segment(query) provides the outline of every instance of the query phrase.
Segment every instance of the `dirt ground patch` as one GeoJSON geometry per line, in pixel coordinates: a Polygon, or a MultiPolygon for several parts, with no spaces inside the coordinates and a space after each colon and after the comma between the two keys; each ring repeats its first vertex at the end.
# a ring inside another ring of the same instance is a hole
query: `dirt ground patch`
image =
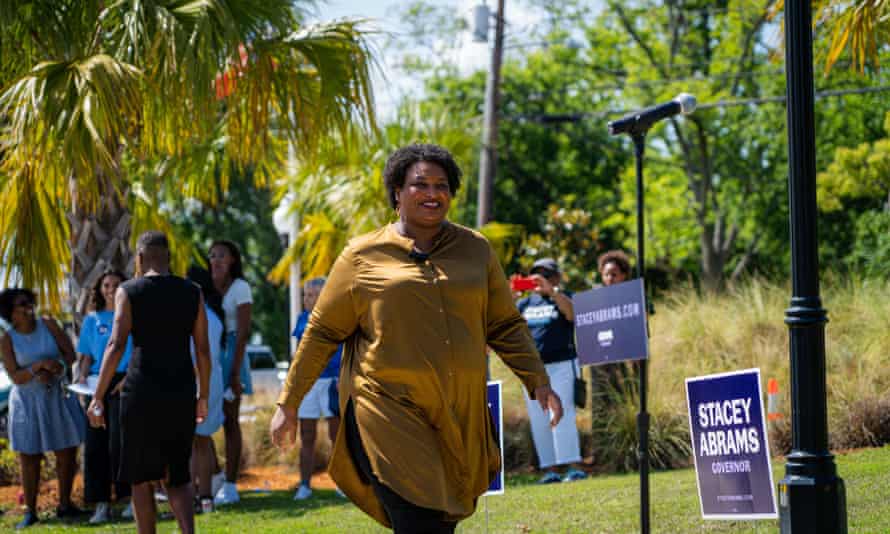
{"type": "MultiPolygon", "coordinates": [[[[261,467],[252,467],[243,471],[238,481],[239,492],[254,492],[291,490],[295,489],[299,482],[299,474],[295,471],[283,466],[265,466],[261,467]]],[[[21,512],[23,497],[20,485],[0,486],[0,510],[21,512]]],[[[54,510],[58,502],[56,481],[42,481],[38,498],[38,511],[49,511],[54,510]]],[[[320,489],[332,489],[336,486],[326,473],[317,473],[312,480],[312,487],[320,489]]],[[[83,502],[83,484],[82,475],[78,474],[74,484],[72,498],[76,505],[86,507],[83,502]]]]}

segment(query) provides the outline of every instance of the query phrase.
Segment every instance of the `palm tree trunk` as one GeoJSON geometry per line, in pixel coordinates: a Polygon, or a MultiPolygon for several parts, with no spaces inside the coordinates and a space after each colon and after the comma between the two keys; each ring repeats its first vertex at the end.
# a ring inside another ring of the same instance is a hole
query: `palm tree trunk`
{"type": "Polygon", "coordinates": [[[71,240],[72,262],[68,278],[68,290],[69,308],[72,312],[77,331],[90,304],[92,288],[104,272],[109,269],[116,269],[129,276],[133,273],[133,255],[129,245],[131,229],[131,215],[125,201],[128,193],[118,191],[111,180],[104,176],[97,176],[103,187],[103,194],[99,205],[94,213],[79,206],[77,202],[73,202],[74,209],[67,214],[71,230],[71,240]]]}

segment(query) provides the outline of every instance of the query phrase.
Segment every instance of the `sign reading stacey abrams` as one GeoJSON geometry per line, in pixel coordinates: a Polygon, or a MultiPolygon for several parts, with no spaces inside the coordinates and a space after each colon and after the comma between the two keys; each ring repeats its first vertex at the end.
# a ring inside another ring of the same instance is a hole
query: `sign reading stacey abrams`
{"type": "Polygon", "coordinates": [[[627,282],[596,288],[574,295],[573,300],[575,319],[574,323],[579,361],[582,365],[596,365],[631,360],[644,359],[648,357],[644,288],[642,279],[634,279],[627,282]]]}
{"type": "Polygon", "coordinates": [[[702,516],[706,519],[761,519],[777,517],[761,390],[759,368],[741,371],[685,379],[692,440],[702,516]]]}

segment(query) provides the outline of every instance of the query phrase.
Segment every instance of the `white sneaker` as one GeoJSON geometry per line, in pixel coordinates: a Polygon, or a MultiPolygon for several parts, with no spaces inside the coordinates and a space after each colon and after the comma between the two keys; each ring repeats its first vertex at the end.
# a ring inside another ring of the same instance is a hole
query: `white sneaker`
{"type": "Polygon", "coordinates": [[[222,487],[226,481],[224,471],[220,471],[213,475],[211,481],[211,495],[217,495],[222,487]]]}
{"type": "Polygon", "coordinates": [[[96,504],[96,508],[94,513],[89,520],[89,524],[99,524],[109,522],[111,519],[109,505],[107,502],[101,502],[96,504]]]}
{"type": "Polygon", "coordinates": [[[310,487],[307,485],[300,484],[292,500],[298,501],[308,499],[313,493],[310,487]]]}
{"type": "Polygon", "coordinates": [[[133,510],[132,503],[128,503],[124,510],[122,511],[121,516],[122,519],[132,519],[134,518],[134,514],[133,510]]]}
{"type": "Polygon", "coordinates": [[[225,482],[214,498],[214,505],[221,506],[240,502],[240,498],[235,484],[230,482],[225,482]]]}

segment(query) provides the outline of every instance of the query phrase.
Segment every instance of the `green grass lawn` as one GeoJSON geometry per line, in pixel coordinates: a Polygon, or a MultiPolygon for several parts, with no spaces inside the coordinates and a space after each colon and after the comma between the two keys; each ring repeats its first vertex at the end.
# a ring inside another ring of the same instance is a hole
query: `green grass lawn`
{"type": "MultiPolygon", "coordinates": [[[[509,478],[506,495],[488,497],[488,532],[603,532],[626,533],[638,531],[638,475],[599,476],[575,483],[537,486],[528,475],[509,478]]],[[[385,531],[350,504],[338,498],[330,491],[317,491],[315,496],[305,503],[294,503],[290,492],[248,493],[242,495],[242,503],[198,519],[198,532],[248,534],[310,532],[314,533],[377,532],[385,531]]],[[[879,449],[868,449],[837,456],[837,464],[847,487],[849,531],[857,533],[887,532],[890,524],[890,508],[886,504],[890,498],[890,446],[879,449]]],[[[777,532],[777,521],[736,522],[726,521],[705,521],[700,518],[694,471],[688,470],[653,473],[651,480],[651,531],[670,533],[706,532],[777,532]]],[[[82,533],[135,532],[133,523],[110,524],[98,527],[66,525],[53,521],[28,530],[33,533],[62,532],[82,533]]],[[[476,514],[459,526],[459,532],[486,532],[486,500],[481,498],[476,514]]],[[[0,519],[0,531],[12,527],[21,516],[8,514],[0,519]]],[[[159,533],[176,532],[173,520],[161,521],[159,533]]],[[[774,460],[776,482],[783,476],[783,460],[774,460]]]]}

